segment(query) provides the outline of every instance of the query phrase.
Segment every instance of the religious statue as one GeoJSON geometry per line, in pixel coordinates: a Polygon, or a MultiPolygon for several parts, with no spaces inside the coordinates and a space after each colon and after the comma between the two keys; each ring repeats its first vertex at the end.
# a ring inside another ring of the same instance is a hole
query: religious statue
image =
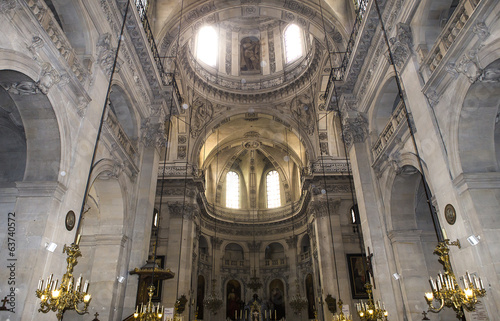
{"type": "Polygon", "coordinates": [[[244,72],[250,71],[255,72],[260,72],[260,42],[258,38],[254,37],[247,37],[242,39],[240,47],[240,53],[241,57],[240,62],[240,70],[244,72]]]}

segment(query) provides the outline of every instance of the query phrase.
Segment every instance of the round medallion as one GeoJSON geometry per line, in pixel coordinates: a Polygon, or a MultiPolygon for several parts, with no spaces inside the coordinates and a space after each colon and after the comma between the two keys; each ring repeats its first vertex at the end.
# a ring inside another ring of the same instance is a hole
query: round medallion
{"type": "Polygon", "coordinates": [[[73,211],[69,211],[66,216],[65,221],[65,225],[67,230],[70,231],[74,228],[76,220],[75,214],[73,211]]]}
{"type": "Polygon", "coordinates": [[[447,204],[445,208],[445,217],[447,222],[451,225],[455,224],[456,220],[456,212],[454,208],[451,204],[447,204]]]}

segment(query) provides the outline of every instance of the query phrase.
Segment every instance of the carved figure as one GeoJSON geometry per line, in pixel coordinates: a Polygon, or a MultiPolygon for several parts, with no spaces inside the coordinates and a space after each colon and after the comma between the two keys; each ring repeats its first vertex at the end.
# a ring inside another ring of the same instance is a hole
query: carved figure
{"type": "Polygon", "coordinates": [[[247,37],[242,39],[240,53],[241,51],[240,71],[260,71],[260,41],[255,37],[247,37]]]}

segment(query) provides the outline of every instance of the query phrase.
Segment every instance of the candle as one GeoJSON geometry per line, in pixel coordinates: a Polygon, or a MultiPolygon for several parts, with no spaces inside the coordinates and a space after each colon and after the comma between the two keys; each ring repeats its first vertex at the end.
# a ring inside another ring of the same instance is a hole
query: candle
{"type": "Polygon", "coordinates": [[[443,227],[442,229],[442,233],[443,237],[445,240],[448,239],[446,232],[446,231],[443,227]]]}
{"type": "Polygon", "coordinates": [[[237,310],[235,310],[235,321],[237,318],[237,310]]]}
{"type": "Polygon", "coordinates": [[[248,310],[246,310],[245,313],[245,319],[249,318],[248,317],[248,310]]]}
{"type": "Polygon", "coordinates": [[[484,289],[483,281],[479,278],[480,283],[481,287],[481,290],[485,290],[484,289]]]}
{"type": "Polygon", "coordinates": [[[242,310],[240,310],[240,319],[242,319],[242,310]]]}
{"type": "Polygon", "coordinates": [[[277,311],[275,309],[275,320],[277,320],[277,311]]]}
{"type": "Polygon", "coordinates": [[[87,293],[88,287],[88,280],[86,280],[83,288],[83,292],[86,293],[87,293]]]}
{"type": "Polygon", "coordinates": [[[265,319],[267,319],[267,310],[265,310],[265,319]]]}

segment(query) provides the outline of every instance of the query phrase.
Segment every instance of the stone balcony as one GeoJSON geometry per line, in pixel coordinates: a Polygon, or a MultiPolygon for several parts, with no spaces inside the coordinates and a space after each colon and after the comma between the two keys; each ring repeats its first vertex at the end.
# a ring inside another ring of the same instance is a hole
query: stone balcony
{"type": "Polygon", "coordinates": [[[432,74],[440,65],[443,61],[443,59],[449,50],[454,44],[458,37],[467,29],[466,26],[471,17],[481,2],[486,2],[479,0],[464,0],[466,1],[461,1],[446,24],[431,50],[427,53],[420,51],[419,53],[423,58],[421,69],[422,75],[426,81],[430,78],[432,74]]]}
{"type": "Polygon", "coordinates": [[[372,146],[372,156],[375,164],[380,156],[386,152],[390,147],[394,145],[396,136],[403,131],[408,128],[406,118],[406,113],[403,102],[400,102],[392,114],[389,120],[384,128],[381,132],[378,138],[372,146]]]}

